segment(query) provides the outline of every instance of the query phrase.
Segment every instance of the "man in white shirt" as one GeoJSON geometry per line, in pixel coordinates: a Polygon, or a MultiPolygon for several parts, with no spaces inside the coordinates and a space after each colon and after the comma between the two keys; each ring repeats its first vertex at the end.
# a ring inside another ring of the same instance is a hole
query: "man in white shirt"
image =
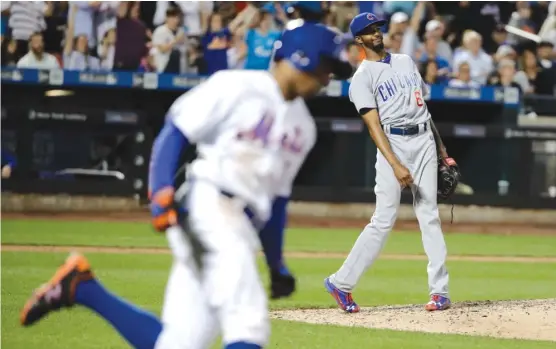
{"type": "MultiPolygon", "coordinates": [[[[198,36],[202,35],[208,23],[208,19],[214,8],[213,1],[176,1],[175,3],[183,13],[184,16],[183,21],[183,25],[186,29],[188,36],[198,36]]],[[[170,7],[170,1],[157,1],[157,6],[153,21],[154,25],[161,25],[164,20],[164,15],[170,7]]]]}
{"type": "Polygon", "coordinates": [[[30,36],[29,42],[29,52],[20,59],[17,64],[17,68],[42,69],[53,69],[60,68],[59,64],[55,57],[48,53],[44,52],[44,44],[43,37],[41,33],[35,33],[30,36]]]}
{"type": "Polygon", "coordinates": [[[177,46],[183,43],[185,39],[185,34],[182,28],[179,28],[180,18],[179,9],[171,8],[166,11],[166,19],[164,24],[156,28],[152,37],[152,43],[153,47],[149,55],[153,56],[156,69],[158,73],[166,72],[171,73],[179,73],[180,61],[180,53],[177,49],[177,46]],[[171,64],[169,64],[172,58],[171,64]]]}
{"type": "Polygon", "coordinates": [[[47,11],[48,7],[44,1],[2,1],[2,11],[9,10],[10,14],[8,24],[11,29],[11,36],[17,42],[16,51],[17,58],[22,57],[28,49],[28,42],[30,39],[32,34],[36,32],[43,32],[46,28],[46,23],[44,17],[45,12],[47,11]]]}
{"type": "Polygon", "coordinates": [[[458,67],[464,62],[468,62],[470,69],[471,79],[482,85],[486,83],[487,78],[494,68],[492,58],[481,49],[482,42],[482,38],[480,34],[474,31],[468,31],[463,36],[463,45],[464,49],[457,51],[454,56],[454,67],[457,73],[458,67]]]}

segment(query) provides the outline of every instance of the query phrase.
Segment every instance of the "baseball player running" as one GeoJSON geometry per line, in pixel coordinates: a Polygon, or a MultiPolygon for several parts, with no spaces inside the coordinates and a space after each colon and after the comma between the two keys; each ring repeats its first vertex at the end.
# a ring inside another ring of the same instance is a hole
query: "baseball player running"
{"type": "MultiPolygon", "coordinates": [[[[299,96],[306,97],[314,95],[329,82],[331,73],[345,80],[352,69],[338,58],[341,48],[337,34],[324,26],[300,22],[287,28],[278,42],[277,63],[272,71],[224,71],[215,74],[204,83],[178,98],[169,110],[165,125],[155,141],[152,153],[149,182],[153,226],[158,231],[166,231],[174,260],[166,291],[162,320],[119,298],[105,288],[93,274],[87,258],[78,254],[71,254],[47,284],[36,291],[21,311],[21,323],[26,326],[33,324],[52,311],[78,304],[89,308],[110,323],[133,347],[143,349],[189,349],[208,348],[220,331],[226,349],[257,349],[265,346],[269,336],[267,301],[256,267],[256,253],[259,249],[257,232],[260,222],[268,221],[275,231],[283,229],[286,197],[294,177],[315,141],[316,127],[307,109],[296,107],[290,110],[290,102],[299,96]],[[199,157],[191,164],[185,205],[176,205],[174,196],[173,179],[180,151],[191,143],[197,143],[199,157]],[[188,229],[180,229],[180,215],[185,208],[188,213],[188,229]]],[[[272,289],[276,296],[285,296],[292,292],[292,276],[273,279],[272,289]]],[[[278,267],[284,266],[279,245],[273,252],[279,254],[269,259],[279,261],[278,267]]],[[[281,270],[281,275],[289,276],[287,271],[281,270]]]]}
{"type": "Polygon", "coordinates": [[[449,158],[434,125],[424,100],[428,90],[411,58],[404,54],[391,54],[384,51],[383,38],[380,28],[386,23],[370,13],[361,13],[352,20],[350,28],[356,43],[364,48],[366,57],[353,76],[349,90],[349,97],[366,124],[370,134],[378,149],[376,164],[376,209],[369,223],[361,233],[346,260],[338,271],[325,279],[325,288],[334,297],[340,308],[350,313],[359,312],[359,307],[352,298],[352,291],[363,274],[377,258],[398,215],[401,192],[404,187],[410,187],[414,196],[414,207],[421,231],[424,248],[429,260],[427,268],[430,300],[424,308],[429,311],[442,310],[451,307],[448,292],[448,274],[445,263],[447,252],[441,228],[437,204],[437,179],[438,163],[436,141],[439,145],[439,155],[455,167],[455,162],[449,158]]]}

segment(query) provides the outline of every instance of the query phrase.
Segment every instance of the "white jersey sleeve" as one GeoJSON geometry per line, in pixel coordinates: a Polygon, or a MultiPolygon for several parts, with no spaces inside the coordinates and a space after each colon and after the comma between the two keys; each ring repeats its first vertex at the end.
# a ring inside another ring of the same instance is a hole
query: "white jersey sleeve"
{"type": "Polygon", "coordinates": [[[359,114],[362,109],[369,108],[373,109],[377,108],[377,104],[373,87],[373,83],[371,80],[371,76],[365,70],[365,65],[361,65],[359,69],[352,78],[349,89],[349,95],[350,101],[354,104],[359,114]]]}

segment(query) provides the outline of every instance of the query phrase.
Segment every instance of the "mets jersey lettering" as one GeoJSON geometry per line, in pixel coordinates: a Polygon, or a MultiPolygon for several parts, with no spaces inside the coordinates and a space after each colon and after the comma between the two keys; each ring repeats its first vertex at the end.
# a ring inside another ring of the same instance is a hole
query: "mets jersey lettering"
{"type": "Polygon", "coordinates": [[[190,165],[188,173],[191,178],[204,179],[229,192],[233,193],[247,201],[257,211],[257,216],[264,220],[269,214],[271,203],[275,195],[288,196],[293,181],[306,156],[315,143],[316,129],[313,119],[306,109],[292,108],[292,102],[285,101],[278,86],[268,71],[222,71],[211,76],[206,82],[178,98],[171,108],[169,114],[175,124],[192,143],[196,143],[199,157],[190,165]],[[231,91],[227,86],[235,86],[231,91]]]}

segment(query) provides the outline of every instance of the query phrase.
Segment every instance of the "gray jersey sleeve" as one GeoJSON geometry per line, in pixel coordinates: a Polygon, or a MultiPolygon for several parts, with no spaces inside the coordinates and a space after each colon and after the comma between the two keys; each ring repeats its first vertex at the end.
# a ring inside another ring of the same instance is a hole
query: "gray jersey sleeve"
{"type": "Polygon", "coordinates": [[[349,89],[349,96],[350,100],[355,106],[360,114],[362,109],[373,109],[377,108],[377,105],[373,91],[372,82],[368,75],[363,71],[358,71],[353,77],[349,89]]]}

